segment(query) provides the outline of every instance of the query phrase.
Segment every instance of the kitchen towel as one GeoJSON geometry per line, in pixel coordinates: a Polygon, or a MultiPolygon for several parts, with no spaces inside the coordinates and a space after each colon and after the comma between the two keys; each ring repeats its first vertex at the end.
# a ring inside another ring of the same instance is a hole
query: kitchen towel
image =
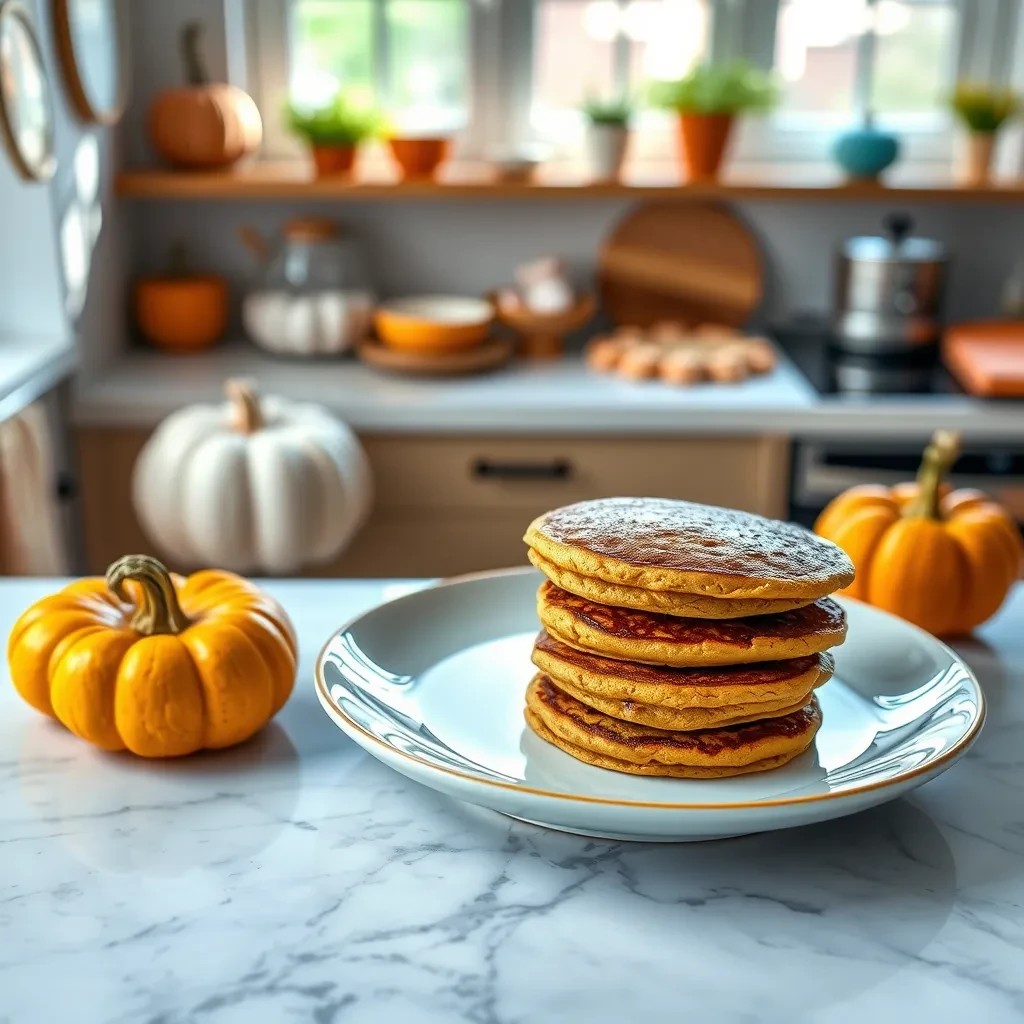
{"type": "Polygon", "coordinates": [[[6,575],[67,575],[70,571],[68,552],[63,537],[60,507],[56,497],[56,461],[52,429],[43,403],[35,403],[0,425],[0,572],[6,575]]]}

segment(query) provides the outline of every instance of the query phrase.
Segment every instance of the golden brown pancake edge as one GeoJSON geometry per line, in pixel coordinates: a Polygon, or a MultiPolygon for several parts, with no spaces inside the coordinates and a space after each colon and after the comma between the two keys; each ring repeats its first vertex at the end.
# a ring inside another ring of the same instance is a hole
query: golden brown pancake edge
{"type": "Polygon", "coordinates": [[[523,540],[545,560],[582,576],[649,591],[671,591],[728,598],[797,598],[816,599],[849,585],[855,573],[847,555],[839,547],[799,526],[736,510],[671,499],[618,497],[579,502],[549,511],[531,522],[523,540]]]}
{"type": "Polygon", "coordinates": [[[741,769],[767,759],[795,757],[809,746],[821,723],[820,709],[814,696],[799,710],[787,715],[746,724],[691,732],[669,732],[618,720],[589,708],[557,687],[548,677],[538,672],[526,690],[527,719],[533,728],[538,721],[556,740],[558,745],[567,744],[586,755],[580,758],[594,764],[593,757],[608,758],[637,767],[651,769],[650,774],[659,774],[652,769],[685,768],[741,769]]]}
{"type": "Polygon", "coordinates": [[[768,717],[758,711],[770,711],[805,703],[810,693],[829,679],[834,671],[834,660],[827,652],[784,661],[717,667],[683,668],[654,666],[617,660],[571,648],[543,630],[536,639],[531,657],[534,665],[557,685],[585,703],[618,717],[664,728],[702,728],[706,725],[665,724],[679,719],[676,713],[683,712],[698,720],[717,715],[739,721],[739,716],[768,717]],[[636,708],[636,719],[629,708],[636,708]]]}
{"type": "Polygon", "coordinates": [[[731,598],[664,590],[658,591],[608,582],[579,574],[547,560],[537,551],[530,547],[527,553],[529,561],[554,583],[562,589],[601,604],[686,617],[715,619],[722,618],[726,619],[775,613],[800,607],[813,602],[813,598],[770,599],[765,597],[731,598]]]}
{"type": "Polygon", "coordinates": [[[816,654],[843,643],[846,633],[846,616],[841,606],[827,597],[808,605],[770,616],[756,616],[743,619],[705,620],[601,605],[565,591],[546,580],[538,590],[538,616],[547,632],[572,648],[616,659],[656,665],[683,667],[722,666],[784,660],[816,654]]]}

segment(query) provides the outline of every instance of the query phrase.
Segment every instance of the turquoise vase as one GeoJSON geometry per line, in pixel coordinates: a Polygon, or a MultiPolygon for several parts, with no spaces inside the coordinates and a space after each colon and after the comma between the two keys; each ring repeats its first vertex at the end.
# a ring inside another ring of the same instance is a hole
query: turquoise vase
{"type": "Polygon", "coordinates": [[[896,136],[875,127],[868,122],[864,126],[846,132],[836,138],[832,147],[832,155],[850,180],[859,181],[875,181],[883,171],[893,164],[899,155],[899,141],[896,136]]]}

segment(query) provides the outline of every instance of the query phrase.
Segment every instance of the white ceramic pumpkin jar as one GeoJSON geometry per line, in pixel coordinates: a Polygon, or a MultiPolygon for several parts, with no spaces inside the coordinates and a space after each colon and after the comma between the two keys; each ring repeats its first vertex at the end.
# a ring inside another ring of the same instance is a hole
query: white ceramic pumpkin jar
{"type": "Polygon", "coordinates": [[[279,244],[271,246],[250,227],[242,230],[242,238],[262,262],[257,282],[242,300],[242,319],[247,334],[258,346],[279,355],[313,358],[342,354],[355,346],[368,333],[375,301],[362,256],[354,238],[345,235],[334,222],[320,218],[302,218],[286,222],[279,244]]]}
{"type": "Polygon", "coordinates": [[[133,502],[141,527],[162,553],[182,567],[218,566],[240,573],[290,574],[305,565],[328,561],[342,552],[367,517],[373,496],[369,462],[351,429],[319,405],[258,396],[251,383],[232,379],[226,383],[226,404],[198,404],[178,410],[160,424],[141,451],[133,472],[133,502]]]}

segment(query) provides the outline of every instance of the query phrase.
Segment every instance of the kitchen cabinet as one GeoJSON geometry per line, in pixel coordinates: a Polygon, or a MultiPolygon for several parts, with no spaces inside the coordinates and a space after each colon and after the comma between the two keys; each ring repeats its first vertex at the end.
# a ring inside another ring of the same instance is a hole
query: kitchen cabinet
{"type": "MultiPolygon", "coordinates": [[[[625,494],[666,496],[732,506],[771,516],[786,516],[788,487],[788,441],[779,437],[589,438],[530,438],[367,434],[362,439],[372,464],[377,492],[372,516],[352,545],[337,561],[312,569],[310,575],[366,577],[397,576],[443,576],[522,563],[525,556],[521,537],[530,520],[549,508],[587,498],[625,494]]],[[[86,555],[90,572],[100,572],[119,554],[151,547],[134,518],[130,497],[131,468],[149,432],[142,429],[80,428],[78,445],[86,555]]]]}

